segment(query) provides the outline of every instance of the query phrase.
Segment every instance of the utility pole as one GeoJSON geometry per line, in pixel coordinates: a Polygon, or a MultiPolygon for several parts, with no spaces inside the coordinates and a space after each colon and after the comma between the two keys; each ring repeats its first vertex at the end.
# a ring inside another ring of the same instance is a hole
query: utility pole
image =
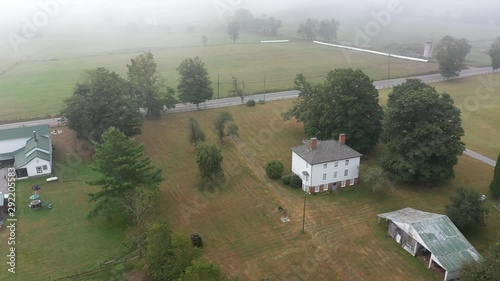
{"type": "Polygon", "coordinates": [[[266,78],[264,75],[264,100],[265,102],[266,88],[266,78]]]}
{"type": "Polygon", "coordinates": [[[305,219],[306,203],[307,193],[305,193],[304,198],[304,202],[303,215],[303,219],[302,232],[304,235],[305,231],[305,219]]]}
{"type": "Polygon", "coordinates": [[[218,98],[220,98],[220,74],[218,74],[217,91],[218,98]]]}
{"type": "Polygon", "coordinates": [[[391,55],[389,53],[388,55],[388,79],[390,79],[390,59],[391,55]]]}

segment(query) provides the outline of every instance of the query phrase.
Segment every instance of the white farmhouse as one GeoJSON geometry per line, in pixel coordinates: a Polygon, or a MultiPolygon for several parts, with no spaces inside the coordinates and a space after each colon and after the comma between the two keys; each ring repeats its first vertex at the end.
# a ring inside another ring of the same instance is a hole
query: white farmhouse
{"type": "Polygon", "coordinates": [[[39,125],[41,126],[23,127],[0,130],[0,169],[3,167],[13,167],[16,171],[17,179],[25,179],[38,176],[49,176],[52,172],[52,145],[50,135],[50,130],[48,125],[39,125]]]}
{"type": "Polygon", "coordinates": [[[292,151],[292,172],[297,175],[302,179],[302,189],[308,193],[316,193],[335,190],[358,184],[360,159],[362,154],[356,151],[345,144],[346,134],[340,134],[338,142],[337,140],[320,141],[315,138],[305,141],[303,145],[290,148],[292,151]]]}

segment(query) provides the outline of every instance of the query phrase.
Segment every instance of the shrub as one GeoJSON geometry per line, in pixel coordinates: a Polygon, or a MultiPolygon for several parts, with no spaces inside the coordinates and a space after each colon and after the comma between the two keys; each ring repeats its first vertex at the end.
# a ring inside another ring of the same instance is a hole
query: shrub
{"type": "Polygon", "coordinates": [[[266,173],[269,178],[274,179],[279,179],[282,175],[284,168],[283,164],[280,161],[276,160],[270,160],[265,167],[266,173]]]}
{"type": "Polygon", "coordinates": [[[247,101],[246,104],[248,107],[252,107],[256,105],[256,104],[255,100],[253,100],[251,99],[247,101]]]}
{"type": "Polygon", "coordinates": [[[259,99],[258,104],[262,104],[261,105],[266,103],[265,100],[260,100],[259,99]]]}
{"type": "Polygon", "coordinates": [[[281,178],[283,184],[289,186],[293,188],[299,188],[299,190],[302,186],[302,179],[298,176],[294,174],[290,174],[292,175],[286,175],[281,178]]]}

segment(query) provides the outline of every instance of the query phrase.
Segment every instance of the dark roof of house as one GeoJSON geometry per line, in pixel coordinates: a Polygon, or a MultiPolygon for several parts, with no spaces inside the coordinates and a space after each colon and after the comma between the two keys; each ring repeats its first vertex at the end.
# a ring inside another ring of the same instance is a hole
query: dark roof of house
{"type": "Polygon", "coordinates": [[[306,140],[304,144],[300,146],[293,147],[290,149],[307,162],[312,165],[322,163],[354,158],[360,157],[363,155],[356,151],[345,144],[341,144],[336,140],[318,141],[317,146],[315,150],[310,150],[310,140],[306,140]]]}
{"type": "Polygon", "coordinates": [[[34,132],[35,130],[38,135],[49,136],[50,134],[50,130],[48,125],[39,125],[35,126],[27,126],[15,128],[0,130],[0,140],[7,140],[11,139],[28,138],[32,136],[33,136],[33,130],[34,132]]]}

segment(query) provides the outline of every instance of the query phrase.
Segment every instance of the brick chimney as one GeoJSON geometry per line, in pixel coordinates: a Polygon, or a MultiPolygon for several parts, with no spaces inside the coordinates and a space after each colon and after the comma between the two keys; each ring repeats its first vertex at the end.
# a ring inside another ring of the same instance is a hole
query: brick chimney
{"type": "Polygon", "coordinates": [[[33,131],[33,134],[35,142],[38,142],[38,140],[37,136],[36,131],[33,131]]]}
{"type": "Polygon", "coordinates": [[[310,148],[311,150],[315,150],[317,148],[318,140],[317,138],[311,138],[310,143],[310,148]]]}
{"type": "Polygon", "coordinates": [[[346,134],[342,133],[343,134],[339,134],[339,139],[338,139],[340,144],[345,144],[346,138],[346,134]]]}

